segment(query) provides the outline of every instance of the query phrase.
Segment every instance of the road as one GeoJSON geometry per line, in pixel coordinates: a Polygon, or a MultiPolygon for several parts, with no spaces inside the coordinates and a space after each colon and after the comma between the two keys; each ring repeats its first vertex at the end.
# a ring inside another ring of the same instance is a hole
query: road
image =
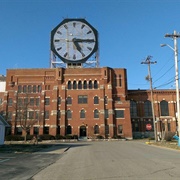
{"type": "Polygon", "coordinates": [[[51,165],[44,169],[34,176],[31,180],[96,180],[134,180],[138,179],[149,180],[172,180],[180,180],[180,152],[178,151],[147,145],[145,143],[137,141],[104,141],[102,142],[83,142],[78,146],[72,144],[68,151],[65,152],[61,158],[51,165]]]}

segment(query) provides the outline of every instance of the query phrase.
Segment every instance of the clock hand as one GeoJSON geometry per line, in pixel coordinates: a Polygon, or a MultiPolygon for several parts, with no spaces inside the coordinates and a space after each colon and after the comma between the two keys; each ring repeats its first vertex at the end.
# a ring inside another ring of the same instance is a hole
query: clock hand
{"type": "Polygon", "coordinates": [[[76,42],[95,42],[94,39],[83,39],[73,38],[73,41],[76,42]]]}

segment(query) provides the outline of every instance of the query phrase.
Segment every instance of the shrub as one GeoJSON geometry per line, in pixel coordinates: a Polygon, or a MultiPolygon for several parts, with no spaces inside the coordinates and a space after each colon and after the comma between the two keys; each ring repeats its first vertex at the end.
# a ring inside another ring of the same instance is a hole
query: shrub
{"type": "Polygon", "coordinates": [[[56,140],[61,139],[65,139],[65,137],[59,134],[58,133],[55,137],[55,139],[58,139],[56,140]]]}
{"type": "Polygon", "coordinates": [[[97,135],[96,138],[99,139],[103,139],[105,138],[101,135],[97,135]]]}
{"type": "Polygon", "coordinates": [[[39,135],[39,138],[42,140],[54,140],[56,138],[52,135],[46,134],[42,134],[44,135],[39,135]]]}
{"type": "Polygon", "coordinates": [[[24,139],[24,137],[20,135],[9,135],[5,137],[5,141],[23,141],[24,139]]]}

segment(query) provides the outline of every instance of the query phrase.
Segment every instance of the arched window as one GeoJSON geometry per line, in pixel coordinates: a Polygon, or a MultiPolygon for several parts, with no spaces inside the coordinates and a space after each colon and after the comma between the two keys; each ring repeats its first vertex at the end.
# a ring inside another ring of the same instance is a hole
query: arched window
{"type": "Polygon", "coordinates": [[[78,89],[82,89],[82,82],[80,80],[78,83],[78,89]]]}
{"type": "Polygon", "coordinates": [[[144,103],[144,115],[145,117],[152,116],[152,109],[151,102],[148,100],[147,99],[144,103]]]}
{"type": "Polygon", "coordinates": [[[87,89],[87,81],[84,81],[83,85],[83,89],[87,89]]]}
{"type": "Polygon", "coordinates": [[[94,82],[94,89],[98,89],[98,83],[96,79],[94,82]]]}
{"type": "Polygon", "coordinates": [[[68,81],[68,85],[67,89],[69,89],[70,91],[71,87],[71,81],[68,81]]]}
{"type": "Polygon", "coordinates": [[[99,104],[99,100],[98,96],[95,96],[94,99],[94,104],[99,104]]]}
{"type": "Polygon", "coordinates": [[[99,118],[99,112],[96,108],[94,111],[94,118],[99,118]]]}
{"type": "Polygon", "coordinates": [[[80,118],[85,118],[85,110],[81,110],[80,113],[80,118]]]}
{"type": "Polygon", "coordinates": [[[27,85],[23,86],[23,93],[26,93],[27,91],[27,86],[25,86],[27,85]]]}
{"type": "Polygon", "coordinates": [[[96,125],[94,127],[94,134],[99,134],[99,127],[100,126],[96,125]]]}
{"type": "Polygon", "coordinates": [[[160,102],[161,116],[169,116],[169,113],[168,102],[164,100],[160,102]]]}
{"type": "Polygon", "coordinates": [[[28,93],[31,93],[32,91],[32,86],[30,85],[28,85],[28,93]]]}
{"type": "Polygon", "coordinates": [[[67,135],[72,134],[72,129],[70,125],[68,125],[66,131],[66,133],[67,135]]]}
{"type": "Polygon", "coordinates": [[[77,89],[77,86],[76,81],[73,81],[73,89],[77,89]]]}
{"type": "Polygon", "coordinates": [[[89,84],[89,89],[92,89],[92,81],[90,79],[89,84]]]}
{"type": "Polygon", "coordinates": [[[33,93],[36,93],[36,85],[33,85],[33,93]]]}
{"type": "Polygon", "coordinates": [[[120,74],[119,76],[119,85],[121,88],[122,84],[122,78],[120,74]]]}
{"type": "Polygon", "coordinates": [[[130,103],[130,111],[131,117],[137,117],[137,105],[136,101],[131,100],[130,103]]]}
{"type": "Polygon", "coordinates": [[[71,97],[67,97],[67,99],[66,103],[68,104],[72,104],[72,98],[71,97]]]}
{"type": "Polygon", "coordinates": [[[41,85],[38,85],[38,91],[40,94],[41,90],[41,85]]]}
{"type": "Polygon", "coordinates": [[[67,110],[67,119],[73,118],[72,117],[72,115],[71,110],[67,110]]]}

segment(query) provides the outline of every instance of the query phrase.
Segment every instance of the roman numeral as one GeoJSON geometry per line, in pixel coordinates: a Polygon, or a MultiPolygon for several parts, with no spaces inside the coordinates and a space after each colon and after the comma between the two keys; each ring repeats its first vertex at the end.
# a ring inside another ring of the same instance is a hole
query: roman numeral
{"type": "Polygon", "coordinates": [[[68,29],[67,25],[64,25],[65,29],[68,29]]]}
{"type": "Polygon", "coordinates": [[[67,51],[64,55],[65,58],[68,54],[67,51]]]}
{"type": "Polygon", "coordinates": [[[87,49],[91,51],[93,49],[91,47],[87,47],[87,49]]]}
{"type": "Polygon", "coordinates": [[[61,41],[58,39],[53,40],[56,42],[57,42],[61,41]]]}
{"type": "Polygon", "coordinates": [[[73,24],[73,27],[77,26],[76,25],[75,21],[73,24]]]}
{"type": "Polygon", "coordinates": [[[57,34],[63,34],[59,31],[57,31],[57,34]]]}
{"type": "Polygon", "coordinates": [[[73,58],[74,59],[76,59],[76,55],[74,53],[73,58]]]}

